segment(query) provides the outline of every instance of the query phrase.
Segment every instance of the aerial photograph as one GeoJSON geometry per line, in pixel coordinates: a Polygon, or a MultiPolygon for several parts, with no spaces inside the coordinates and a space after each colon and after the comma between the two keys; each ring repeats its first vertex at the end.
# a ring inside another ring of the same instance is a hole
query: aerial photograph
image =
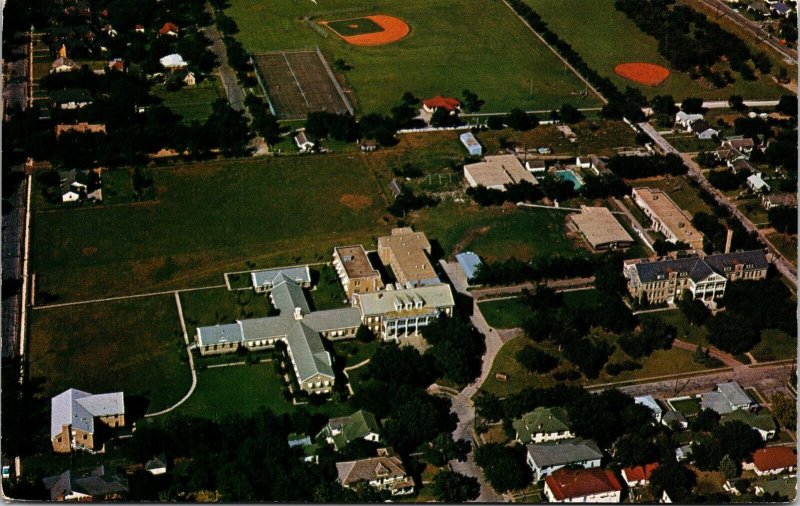
{"type": "Polygon", "coordinates": [[[2,0],[2,165],[0,453],[4,502],[435,503],[789,503],[798,497],[798,3],[792,0],[2,0]]]}

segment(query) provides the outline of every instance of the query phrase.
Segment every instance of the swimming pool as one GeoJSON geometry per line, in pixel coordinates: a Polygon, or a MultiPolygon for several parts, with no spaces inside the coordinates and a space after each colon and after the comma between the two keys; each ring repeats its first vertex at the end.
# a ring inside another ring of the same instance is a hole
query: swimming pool
{"type": "Polygon", "coordinates": [[[583,185],[583,181],[574,171],[570,170],[559,170],[554,173],[560,178],[571,182],[575,190],[579,190],[583,185]]]}

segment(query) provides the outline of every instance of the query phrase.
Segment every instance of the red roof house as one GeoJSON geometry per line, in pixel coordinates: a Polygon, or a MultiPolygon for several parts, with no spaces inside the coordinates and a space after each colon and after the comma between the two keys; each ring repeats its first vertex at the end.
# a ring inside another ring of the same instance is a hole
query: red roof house
{"type": "Polygon", "coordinates": [[[753,466],[757,475],[778,474],[784,471],[792,471],[797,465],[797,456],[793,448],[784,446],[774,446],[756,450],[753,455],[753,466]]]}
{"type": "Polygon", "coordinates": [[[652,472],[659,467],[659,463],[652,463],[642,466],[636,466],[623,468],[621,471],[622,476],[628,486],[631,487],[648,484],[652,472]]]}
{"type": "Polygon", "coordinates": [[[145,29],[143,25],[139,24],[136,24],[134,28],[135,32],[140,33],[144,33],[145,29]]]}
{"type": "Polygon", "coordinates": [[[620,481],[611,470],[599,468],[583,469],[576,469],[560,468],[545,478],[544,492],[550,502],[619,502],[622,488],[620,481]]]}
{"type": "Polygon", "coordinates": [[[460,109],[460,101],[450,97],[436,96],[423,101],[423,106],[426,111],[431,112],[435,111],[437,109],[442,108],[448,111],[453,112],[460,109]]]}
{"type": "Polygon", "coordinates": [[[177,36],[179,32],[179,27],[173,23],[169,22],[166,22],[159,31],[159,34],[162,35],[177,36]]]}

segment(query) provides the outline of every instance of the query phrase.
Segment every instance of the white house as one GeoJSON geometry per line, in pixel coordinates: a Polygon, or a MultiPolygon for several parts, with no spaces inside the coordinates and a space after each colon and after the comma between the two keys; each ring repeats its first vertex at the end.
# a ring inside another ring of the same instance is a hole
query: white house
{"type": "Polygon", "coordinates": [[[719,131],[714,129],[704,120],[698,120],[691,123],[691,130],[698,139],[703,140],[709,140],[719,135],[719,131]]]}
{"type": "Polygon", "coordinates": [[[533,174],[546,172],[546,165],[544,160],[538,159],[532,159],[534,160],[529,160],[525,162],[525,168],[533,174]]]}
{"type": "Polygon", "coordinates": [[[770,187],[762,178],[762,173],[759,172],[748,177],[747,180],[747,184],[754,192],[758,193],[762,193],[770,191],[770,187]]]}
{"type": "Polygon", "coordinates": [[[301,153],[309,152],[316,145],[309,140],[303,131],[300,131],[294,138],[294,140],[299,149],[301,153]]]}
{"type": "Polygon", "coordinates": [[[188,64],[182,57],[180,54],[174,53],[163,57],[159,60],[162,66],[167,69],[170,70],[178,69],[186,67],[188,64]]]}
{"type": "Polygon", "coordinates": [[[683,128],[687,132],[691,132],[691,124],[696,121],[705,119],[702,114],[688,114],[683,111],[679,111],[676,115],[675,119],[675,123],[683,128]]]}
{"type": "Polygon", "coordinates": [[[526,461],[533,472],[535,482],[551,474],[557,470],[568,466],[573,467],[579,466],[587,469],[600,467],[602,453],[596,444],[592,440],[570,439],[555,443],[531,444],[526,446],[527,452],[526,461]]]}
{"type": "Polygon", "coordinates": [[[66,57],[59,57],[52,62],[50,73],[58,73],[69,72],[78,68],[74,61],[66,57]]]}
{"type": "Polygon", "coordinates": [[[379,450],[379,455],[372,458],[336,463],[339,483],[346,488],[353,488],[358,482],[366,482],[370,487],[380,490],[389,490],[392,496],[411,494],[414,488],[413,482],[407,473],[400,459],[379,450]]]}
{"type": "Polygon", "coordinates": [[[568,469],[564,468],[557,471],[545,478],[544,493],[549,502],[570,503],[620,503],[622,486],[616,475],[610,470],[597,468],[589,469],[568,469]]]}
{"type": "Polygon", "coordinates": [[[642,405],[650,409],[653,413],[656,422],[660,423],[662,418],[663,413],[663,409],[661,407],[651,395],[647,395],[643,396],[634,397],[635,403],[642,405]]]}
{"type": "Polygon", "coordinates": [[[566,411],[560,407],[547,408],[539,406],[533,411],[525,414],[519,419],[514,420],[512,424],[516,432],[516,439],[522,443],[540,443],[565,439],[570,439],[575,437],[570,429],[568,417],[566,411]]]}

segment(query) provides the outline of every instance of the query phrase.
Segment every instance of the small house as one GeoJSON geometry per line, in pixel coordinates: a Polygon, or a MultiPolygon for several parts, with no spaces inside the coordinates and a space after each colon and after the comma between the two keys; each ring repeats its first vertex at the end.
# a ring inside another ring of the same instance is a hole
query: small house
{"type": "Polygon", "coordinates": [[[768,210],[777,207],[785,206],[786,207],[797,207],[798,204],[797,195],[793,193],[783,193],[779,194],[767,194],[762,196],[762,206],[768,210]]]}
{"type": "Polygon", "coordinates": [[[614,503],[619,503],[621,498],[622,485],[612,470],[598,468],[590,469],[568,469],[564,468],[557,471],[545,478],[544,493],[549,502],[614,503]]]}
{"type": "Polygon", "coordinates": [[[186,86],[190,86],[191,87],[196,85],[196,80],[195,76],[193,72],[187,72],[184,78],[183,77],[183,82],[186,86]]]}
{"type": "Polygon", "coordinates": [[[172,70],[180,69],[185,68],[188,64],[183,58],[180,54],[174,53],[161,58],[160,58],[159,62],[165,69],[172,70]]]}
{"type": "Polygon", "coordinates": [[[533,174],[546,172],[546,165],[544,160],[540,159],[533,159],[525,162],[525,168],[533,174]]]}
{"type": "Polygon", "coordinates": [[[330,419],[318,436],[334,446],[337,451],[342,449],[348,444],[353,441],[362,439],[368,441],[376,443],[380,441],[380,430],[377,420],[373,414],[364,410],[359,410],[349,416],[330,419]]]}
{"type": "Polygon", "coordinates": [[[59,57],[54,60],[51,65],[50,73],[57,73],[70,72],[78,68],[77,64],[72,60],[66,57],[59,57]]]}
{"type": "Polygon", "coordinates": [[[662,419],[663,412],[662,408],[651,395],[647,395],[643,396],[634,397],[635,403],[647,407],[652,412],[656,422],[660,423],[662,419]]]}
{"type": "Polygon", "coordinates": [[[48,492],[51,501],[75,501],[84,502],[121,500],[128,491],[127,485],[118,475],[106,473],[104,466],[99,466],[87,475],[79,475],[69,470],[57,475],[43,478],[43,483],[48,492]]]}
{"type": "Polygon", "coordinates": [[[754,451],[752,458],[752,463],[747,463],[742,467],[745,469],[751,469],[759,476],[780,474],[786,472],[791,473],[797,468],[797,456],[793,447],[783,446],[773,446],[754,451]]]}
{"type": "Polygon", "coordinates": [[[467,277],[468,282],[472,280],[477,273],[478,268],[482,265],[480,258],[475,252],[461,252],[455,256],[457,262],[467,277]]]}
{"type": "Polygon", "coordinates": [[[676,115],[675,120],[675,124],[681,127],[687,132],[691,132],[691,126],[693,122],[703,120],[703,114],[689,114],[683,111],[679,111],[676,115]]]}
{"type": "Polygon", "coordinates": [[[566,412],[563,408],[559,407],[545,408],[547,407],[538,407],[531,412],[526,413],[520,418],[513,421],[512,425],[516,432],[516,439],[522,443],[539,443],[566,439],[570,439],[575,437],[570,428],[568,416],[566,412]]]}
{"type": "Polygon", "coordinates": [[[714,129],[704,120],[698,120],[691,123],[691,130],[698,139],[703,140],[709,140],[719,135],[719,131],[714,129]]]}
{"type": "Polygon", "coordinates": [[[447,111],[451,114],[454,114],[460,111],[461,105],[458,100],[450,97],[445,97],[437,95],[437,96],[427,99],[423,101],[423,110],[428,113],[433,113],[439,109],[443,109],[447,111]]]}
{"type": "Polygon", "coordinates": [[[649,484],[650,477],[653,471],[659,467],[658,462],[649,464],[623,468],[621,474],[627,485],[631,488],[639,486],[645,486],[649,484]]]}
{"type": "Polygon", "coordinates": [[[579,439],[566,439],[568,440],[538,444],[527,444],[526,462],[533,472],[535,482],[564,467],[582,467],[586,469],[599,467],[603,456],[599,448],[594,441],[579,439]]]}
{"type": "Polygon", "coordinates": [[[173,23],[169,22],[165,22],[161,29],[159,31],[159,35],[164,36],[177,37],[180,31],[178,26],[173,23]]]}
{"type": "Polygon", "coordinates": [[[746,181],[748,186],[753,192],[761,194],[761,193],[765,193],[770,191],[770,187],[762,178],[762,173],[759,172],[748,177],[746,181]]]}

